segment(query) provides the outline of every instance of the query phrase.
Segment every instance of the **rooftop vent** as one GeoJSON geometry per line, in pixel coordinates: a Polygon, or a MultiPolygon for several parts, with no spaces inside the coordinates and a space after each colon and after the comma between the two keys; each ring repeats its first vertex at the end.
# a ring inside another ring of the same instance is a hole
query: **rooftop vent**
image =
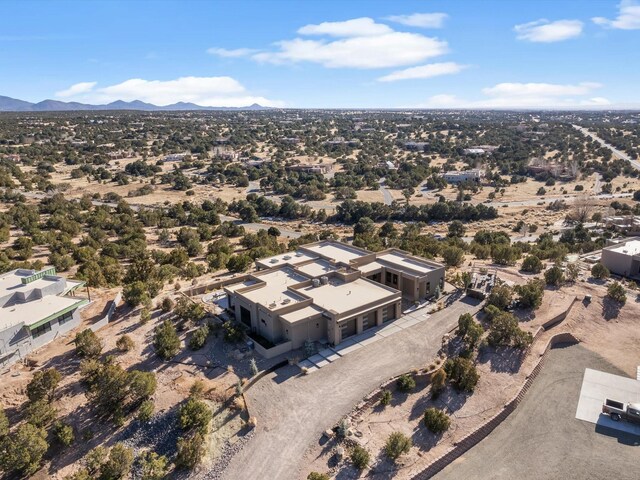
{"type": "Polygon", "coordinates": [[[285,305],[290,303],[291,301],[291,299],[287,298],[286,298],[282,301],[283,305],[284,303],[285,305]]]}
{"type": "Polygon", "coordinates": [[[291,256],[290,255],[287,255],[283,257],[285,259],[283,260],[287,260],[291,259],[291,256]]]}
{"type": "Polygon", "coordinates": [[[316,278],[315,277],[312,281],[313,288],[314,287],[319,287],[320,285],[320,280],[316,278]]]}
{"type": "Polygon", "coordinates": [[[278,262],[278,259],[274,258],[273,257],[270,261],[270,263],[274,264],[278,262]]]}
{"type": "Polygon", "coordinates": [[[327,285],[329,280],[327,276],[323,276],[319,278],[322,285],[327,285]]]}

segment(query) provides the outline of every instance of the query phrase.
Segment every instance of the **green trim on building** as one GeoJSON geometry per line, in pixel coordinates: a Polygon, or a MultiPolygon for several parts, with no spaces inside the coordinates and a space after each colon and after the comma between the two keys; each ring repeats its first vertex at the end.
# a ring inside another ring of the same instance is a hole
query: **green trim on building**
{"type": "Polygon", "coordinates": [[[64,309],[54,313],[44,318],[33,324],[28,326],[29,330],[32,330],[64,314],[81,307],[89,303],[89,299],[82,299],[75,303],[64,309]]]}
{"type": "Polygon", "coordinates": [[[55,267],[49,267],[33,274],[27,277],[21,279],[22,284],[28,284],[40,279],[48,275],[55,275],[56,271],[55,267]]]}
{"type": "MultiPolygon", "coordinates": [[[[63,291],[61,295],[65,295],[76,290],[81,287],[85,285],[87,283],[84,281],[80,281],[78,284],[64,291],[63,291]]],[[[74,281],[75,283],[75,279],[70,281],[74,281]]]]}

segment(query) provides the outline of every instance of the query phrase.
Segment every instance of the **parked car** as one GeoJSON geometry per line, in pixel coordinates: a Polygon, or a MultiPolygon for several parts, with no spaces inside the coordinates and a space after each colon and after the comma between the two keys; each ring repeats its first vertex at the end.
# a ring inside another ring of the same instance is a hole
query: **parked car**
{"type": "Polygon", "coordinates": [[[640,404],[634,403],[625,403],[606,398],[602,408],[602,413],[609,415],[612,420],[617,421],[623,420],[640,425],[640,404]]]}

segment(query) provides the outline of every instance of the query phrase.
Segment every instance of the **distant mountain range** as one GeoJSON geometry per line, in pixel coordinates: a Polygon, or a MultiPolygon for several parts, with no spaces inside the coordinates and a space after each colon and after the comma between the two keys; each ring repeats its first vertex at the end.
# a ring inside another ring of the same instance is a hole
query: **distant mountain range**
{"type": "Polygon", "coordinates": [[[36,103],[20,100],[5,96],[0,96],[0,112],[44,112],[67,111],[102,111],[125,110],[150,111],[186,111],[190,110],[219,111],[254,110],[267,110],[271,107],[265,107],[258,104],[254,104],[244,107],[207,107],[189,103],[181,102],[164,106],[159,106],[137,100],[127,102],[119,100],[105,105],[94,105],[75,102],[65,102],[49,99],[36,103]]]}

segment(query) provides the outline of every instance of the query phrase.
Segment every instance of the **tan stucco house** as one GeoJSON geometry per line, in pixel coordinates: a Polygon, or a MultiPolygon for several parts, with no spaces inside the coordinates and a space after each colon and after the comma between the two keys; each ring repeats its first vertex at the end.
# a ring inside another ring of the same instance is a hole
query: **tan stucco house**
{"type": "Polygon", "coordinates": [[[325,341],[335,346],[349,337],[400,317],[403,298],[411,302],[424,300],[435,295],[437,288],[442,289],[444,282],[444,265],[413,256],[401,250],[391,249],[375,253],[336,241],[323,241],[305,245],[294,251],[256,261],[257,272],[247,277],[242,282],[225,287],[229,308],[238,320],[248,327],[251,331],[275,345],[283,345],[278,350],[297,349],[309,341],[325,341]]]}

